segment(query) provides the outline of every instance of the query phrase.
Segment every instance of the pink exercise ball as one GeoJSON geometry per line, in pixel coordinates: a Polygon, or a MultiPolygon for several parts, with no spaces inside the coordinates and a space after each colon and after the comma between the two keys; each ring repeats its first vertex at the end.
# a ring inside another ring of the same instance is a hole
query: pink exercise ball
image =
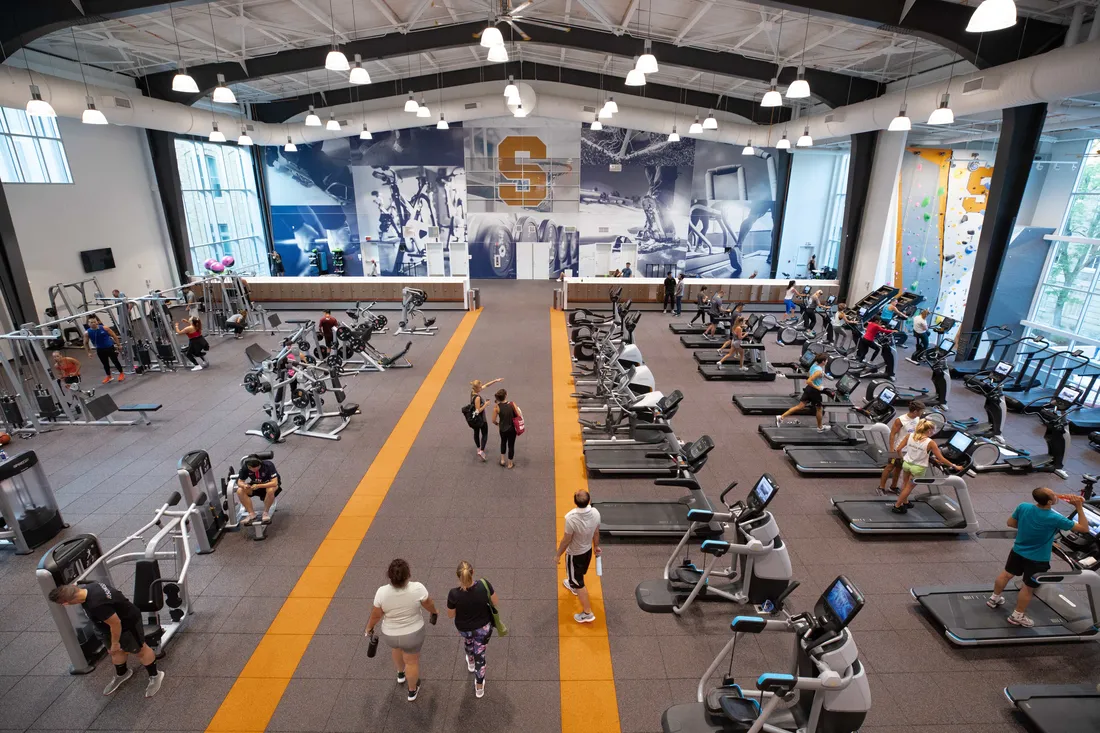
{"type": "Polygon", "coordinates": [[[215,261],[209,267],[210,272],[219,273],[224,272],[225,266],[219,262],[215,261]]]}
{"type": "Polygon", "coordinates": [[[212,265],[218,262],[212,258],[208,258],[204,263],[204,267],[208,270],[212,269],[212,265]]]}
{"type": "Polygon", "coordinates": [[[227,268],[232,267],[235,263],[235,259],[232,255],[227,255],[222,257],[221,262],[222,265],[227,268]]]}

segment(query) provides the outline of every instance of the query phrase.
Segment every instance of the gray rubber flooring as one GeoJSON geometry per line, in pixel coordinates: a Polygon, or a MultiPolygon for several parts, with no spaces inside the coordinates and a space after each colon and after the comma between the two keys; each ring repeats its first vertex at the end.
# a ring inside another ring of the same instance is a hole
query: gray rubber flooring
{"type": "MultiPolygon", "coordinates": [[[[551,283],[479,282],[485,308],[268,727],[272,731],[560,731],[556,600],[560,569],[553,567],[554,513],[549,323],[551,283]],[[487,696],[476,701],[457,636],[445,617],[430,632],[421,660],[424,685],[416,703],[406,703],[385,655],[367,659],[362,630],[385,567],[393,556],[404,556],[441,605],[454,581],[454,567],[465,558],[496,586],[511,634],[489,643],[487,696]],[[514,472],[478,460],[458,408],[466,399],[468,380],[500,378],[524,411],[529,431],[520,439],[514,472]]],[[[829,495],[875,491],[876,479],[807,479],[798,477],[779,451],[771,451],[755,431],[764,418],[741,415],[730,401],[731,393],[785,392],[787,379],[770,384],[706,382],[659,312],[643,316],[636,337],[662,391],[684,390],[685,402],[674,422],[682,440],[710,433],[718,446],[700,475],[712,499],[733,479],[746,488],[765,470],[776,476],[782,489],[772,508],[794,560],[796,610],[806,609],[838,573],[847,573],[868,596],[868,604],[853,625],[874,696],[866,731],[1002,731],[1019,729],[1000,691],[1006,684],[1078,682],[1095,677],[1100,651],[1093,645],[955,649],[922,617],[907,591],[910,585],[992,580],[1009,548],[998,540],[857,538],[829,511],[829,495]]],[[[412,337],[414,369],[353,378],[347,391],[364,409],[337,442],[294,437],[274,449],[286,489],[266,543],[228,535],[214,554],[197,558],[192,578],[196,615],[160,665],[168,675],[157,698],[144,700],[140,673],[111,699],[101,696],[110,665],[82,678],[66,674],[67,662],[32,573],[41,553],[20,558],[0,550],[0,730],[203,731],[328,528],[380,448],[462,316],[441,311],[437,337],[412,337]]],[[[211,370],[136,378],[106,388],[121,402],[163,402],[152,427],[64,429],[10,446],[37,450],[74,532],[95,532],[108,547],[145,522],[177,484],[175,463],[188,449],[208,449],[220,473],[250,450],[266,448],[264,440],[243,435],[262,420],[262,398],[243,392],[244,346],[252,341],[271,346],[276,337],[258,335],[245,341],[214,342],[211,370]]],[[[684,618],[643,614],[633,601],[636,583],[658,576],[672,546],[662,543],[610,542],[605,545],[603,582],[622,731],[659,731],[663,708],[692,700],[698,677],[728,638],[730,605],[701,602],[684,618]]],[[[1019,477],[989,474],[967,480],[984,527],[1001,529],[1010,510],[1038,484],[1076,491],[1080,472],[1100,470],[1100,458],[1079,438],[1069,450],[1069,482],[1048,474],[1019,477]]],[[[765,671],[785,671],[790,649],[786,638],[742,638],[733,671],[744,682],[765,671]]],[[[646,479],[592,479],[596,499],[669,497],[646,479]]],[[[1010,414],[1006,435],[1024,447],[1042,449],[1041,430],[1034,419],[1010,414]]],[[[979,415],[981,399],[952,384],[952,415],[979,415]]],[[[902,362],[900,382],[925,386],[928,372],[902,362]]],[[[794,358],[795,352],[768,343],[771,360],[794,358]]],[[[382,336],[377,342],[387,350],[407,337],[382,336]]]]}

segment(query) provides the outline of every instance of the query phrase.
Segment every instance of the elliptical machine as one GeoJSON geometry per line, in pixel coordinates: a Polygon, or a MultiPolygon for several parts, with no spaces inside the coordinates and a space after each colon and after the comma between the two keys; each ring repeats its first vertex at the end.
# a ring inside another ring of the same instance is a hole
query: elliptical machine
{"type": "Polygon", "coordinates": [[[1023,413],[1037,415],[1045,426],[1044,439],[1047,445],[1047,453],[1006,458],[1004,462],[1011,473],[1051,472],[1063,479],[1069,478],[1064,468],[1064,457],[1071,443],[1068,417],[1071,412],[1080,408],[1081,391],[1074,387],[1064,386],[1056,396],[1037,399],[1024,407],[1023,413]]]}
{"type": "Polygon", "coordinates": [[[1003,361],[995,364],[992,370],[968,375],[964,377],[964,383],[968,389],[983,395],[987,422],[979,423],[975,417],[949,421],[948,427],[960,432],[965,432],[971,436],[985,438],[1004,446],[1003,428],[1006,409],[1003,386],[1011,375],[1012,365],[1003,361]]]}

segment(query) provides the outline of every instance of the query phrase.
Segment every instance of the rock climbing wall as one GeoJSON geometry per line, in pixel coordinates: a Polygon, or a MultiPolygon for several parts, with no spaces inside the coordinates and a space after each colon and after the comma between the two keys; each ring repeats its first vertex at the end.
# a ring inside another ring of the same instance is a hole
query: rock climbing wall
{"type": "Polygon", "coordinates": [[[903,162],[899,179],[898,230],[894,263],[894,286],[923,294],[927,305],[936,303],[941,287],[941,266],[943,246],[944,223],[952,151],[948,149],[909,148],[903,162]]]}
{"type": "Polygon", "coordinates": [[[988,189],[993,171],[992,154],[956,150],[953,155],[947,188],[943,235],[943,260],[939,293],[935,313],[961,320],[965,307],[988,196],[988,189]]]}

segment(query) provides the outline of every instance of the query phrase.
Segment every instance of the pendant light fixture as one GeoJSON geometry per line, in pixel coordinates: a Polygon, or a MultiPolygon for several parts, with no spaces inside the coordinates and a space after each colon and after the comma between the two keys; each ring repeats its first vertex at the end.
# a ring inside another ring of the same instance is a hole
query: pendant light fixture
{"type": "Polygon", "coordinates": [[[338,47],[336,38],[335,19],[333,12],[332,0],[330,0],[330,19],[332,35],[332,44],[331,49],[326,57],[325,68],[330,71],[339,72],[345,72],[350,70],[350,65],[346,56],[338,47]]]}
{"type": "Polygon", "coordinates": [[[241,130],[241,134],[237,140],[237,144],[241,146],[253,146],[253,141],[247,132],[246,128],[242,126],[241,130]]]}
{"type": "Polygon", "coordinates": [[[813,140],[810,134],[809,126],[806,124],[803,135],[799,137],[796,143],[796,147],[812,147],[813,143],[813,140]]]}
{"type": "Polygon", "coordinates": [[[918,43],[914,40],[905,84],[903,92],[903,100],[898,114],[890,123],[888,127],[888,131],[907,131],[911,130],[911,121],[907,114],[907,92],[910,81],[912,77],[914,61],[918,46],[918,43]]]}
{"type": "Polygon", "coordinates": [[[109,123],[103,113],[96,108],[93,98],[88,87],[80,56],[79,46],[76,41],[74,28],[70,25],[70,30],[78,65],[81,71],[82,81],[85,87],[86,97],[86,109],[83,111],[81,120],[83,124],[100,125],[105,125],[109,123]]]}
{"type": "Polygon", "coordinates": [[[415,100],[412,92],[410,91],[407,99],[404,105],[404,111],[413,113],[417,112],[419,105],[415,100]]]}
{"type": "Polygon", "coordinates": [[[513,75],[509,75],[507,84],[504,90],[504,97],[508,99],[519,98],[519,92],[518,88],[514,82],[514,78],[513,75]]]}
{"type": "Polygon", "coordinates": [[[590,126],[590,130],[599,131],[603,129],[603,126],[597,115],[594,119],[590,126]]]}
{"type": "Polygon", "coordinates": [[[518,102],[515,110],[512,115],[517,118],[525,118],[528,116],[528,112],[523,108],[522,102],[518,102]]]}
{"type": "Polygon", "coordinates": [[[638,57],[634,69],[643,74],[654,74],[658,72],[659,68],[657,61],[651,50],[651,41],[647,38],[644,44],[644,53],[638,57]]]}
{"type": "Polygon", "coordinates": [[[931,113],[928,120],[928,124],[933,125],[948,125],[954,123],[954,115],[950,105],[950,90],[953,79],[954,64],[955,60],[953,59],[947,87],[943,94],[938,108],[931,113]]]}
{"type": "Polygon", "coordinates": [[[26,106],[26,113],[30,116],[55,118],[56,113],[52,106],[42,98],[39,87],[32,83],[30,86],[31,97],[26,106]]]}
{"type": "Polygon", "coordinates": [[[310,127],[321,127],[321,121],[319,117],[316,113],[313,104],[309,105],[309,110],[304,122],[305,126],[310,127]]]}
{"type": "Polygon", "coordinates": [[[436,129],[441,130],[445,130],[449,129],[449,125],[445,119],[443,113],[441,112],[439,120],[436,126],[436,129]]]}
{"type": "Polygon", "coordinates": [[[810,14],[807,12],[806,21],[806,27],[804,37],[804,44],[796,80],[789,85],[785,95],[789,99],[800,99],[807,98],[811,96],[810,86],[805,79],[805,56],[808,39],[808,31],[810,23],[810,14]]]}
{"type": "Polygon", "coordinates": [[[329,131],[335,131],[337,132],[341,130],[341,126],[340,122],[336,120],[333,113],[330,113],[330,116],[327,122],[326,121],[325,129],[329,131]]]}
{"type": "Polygon", "coordinates": [[[510,59],[506,47],[502,44],[500,45],[492,46],[489,50],[487,56],[487,61],[491,63],[506,63],[510,59]]]}
{"type": "Polygon", "coordinates": [[[743,148],[742,153],[743,156],[755,156],[755,150],[752,144],[751,137],[747,142],[746,146],[743,148]]]}
{"type": "MultiPolygon", "coordinates": [[[[637,69],[635,65],[628,73],[625,80],[625,86],[644,86],[646,82],[645,74],[637,69]]],[[[636,59],[634,63],[638,63],[636,59]]]]}
{"type": "Polygon", "coordinates": [[[966,32],[977,33],[982,33],[994,31],[1014,26],[1017,21],[1017,9],[1013,0],[984,0],[971,16],[970,20],[966,28],[966,32]]]}
{"type": "Polygon", "coordinates": [[[431,114],[426,102],[425,96],[424,98],[423,94],[416,112],[417,117],[422,118],[430,118],[431,114]]]}
{"type": "Polygon", "coordinates": [[[701,125],[704,130],[718,130],[718,123],[713,114],[713,110],[708,110],[708,114],[701,125]]]}
{"type": "Polygon", "coordinates": [[[791,149],[791,144],[789,139],[788,139],[786,131],[785,131],[780,141],[777,142],[776,147],[778,149],[791,149]]]}
{"type": "Polygon", "coordinates": [[[216,143],[222,143],[226,142],[226,136],[219,129],[216,120],[212,124],[212,130],[209,136],[208,141],[216,143]]]}
{"type": "Polygon", "coordinates": [[[668,142],[679,142],[681,139],[679,134],[678,134],[676,126],[674,125],[671,132],[668,137],[668,142]]]}
{"type": "Polygon", "coordinates": [[[481,32],[480,45],[487,48],[499,47],[504,45],[504,40],[501,31],[494,25],[490,24],[481,32]]]}
{"type": "Polygon", "coordinates": [[[364,122],[362,126],[362,129],[358,137],[362,140],[369,140],[373,138],[372,134],[369,130],[367,124],[364,122]]]}
{"type": "Polygon", "coordinates": [[[297,146],[293,142],[289,134],[287,137],[287,141],[283,149],[286,152],[297,152],[297,146]]]}
{"type": "Polygon", "coordinates": [[[369,73],[362,65],[361,54],[355,54],[354,58],[355,60],[354,65],[351,69],[349,77],[349,83],[356,85],[364,85],[372,83],[369,73]]]}
{"type": "Polygon", "coordinates": [[[223,74],[217,74],[218,84],[213,91],[212,98],[214,102],[226,104],[236,104],[237,101],[234,93],[225,83],[225,79],[223,74]]]}
{"type": "Polygon", "coordinates": [[[703,134],[703,128],[697,115],[689,128],[689,134],[703,134]]]}
{"type": "Polygon", "coordinates": [[[761,101],[761,106],[769,108],[782,106],[783,102],[783,98],[777,88],[777,78],[773,78],[768,91],[766,92],[761,101]]]}
{"type": "Polygon", "coordinates": [[[618,113],[619,109],[617,104],[614,99],[612,94],[605,103],[604,107],[609,113],[611,115],[618,113]]]}
{"type": "Polygon", "coordinates": [[[177,32],[174,25],[174,11],[170,3],[170,15],[171,23],[177,47],[178,61],[178,68],[172,82],[172,90],[181,93],[198,94],[199,90],[195,80],[187,74],[186,67],[183,61],[177,32]]]}
{"type": "Polygon", "coordinates": [[[600,109],[597,114],[598,119],[604,120],[605,119],[609,119],[613,116],[606,103],[600,109]]]}

